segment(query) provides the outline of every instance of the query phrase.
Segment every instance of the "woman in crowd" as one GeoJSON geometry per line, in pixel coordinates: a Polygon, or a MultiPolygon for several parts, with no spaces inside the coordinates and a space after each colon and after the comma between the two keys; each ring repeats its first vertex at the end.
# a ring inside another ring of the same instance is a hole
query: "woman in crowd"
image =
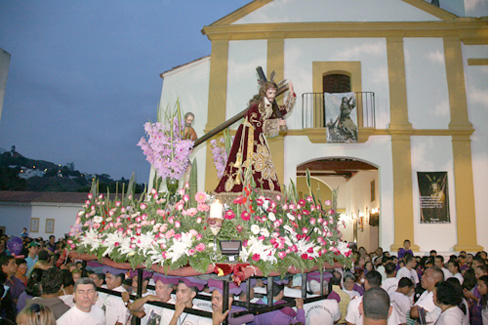
{"type": "Polygon", "coordinates": [[[31,273],[28,280],[25,290],[20,295],[17,302],[17,311],[21,311],[25,307],[27,300],[41,295],[41,280],[44,270],[37,268],[35,268],[31,273]]]}
{"type": "Polygon", "coordinates": [[[463,293],[458,293],[458,289],[453,286],[447,281],[442,281],[437,284],[434,290],[434,294],[433,299],[435,305],[441,309],[441,313],[435,323],[435,325],[464,325],[466,320],[465,315],[465,310],[461,309],[460,306],[462,299],[463,293]]]}
{"type": "Polygon", "coordinates": [[[477,287],[479,294],[480,292],[481,298],[479,304],[481,312],[482,321],[483,325],[488,325],[488,275],[483,275],[478,279],[478,283],[477,287]]]}
{"type": "Polygon", "coordinates": [[[23,308],[17,316],[16,320],[17,324],[22,325],[56,325],[56,320],[54,315],[50,308],[44,305],[36,303],[30,305],[23,308]]]}
{"type": "Polygon", "coordinates": [[[359,297],[361,296],[359,292],[354,289],[354,286],[356,282],[356,278],[353,274],[348,272],[344,274],[343,283],[343,291],[349,294],[351,300],[355,297],[359,297]]]}

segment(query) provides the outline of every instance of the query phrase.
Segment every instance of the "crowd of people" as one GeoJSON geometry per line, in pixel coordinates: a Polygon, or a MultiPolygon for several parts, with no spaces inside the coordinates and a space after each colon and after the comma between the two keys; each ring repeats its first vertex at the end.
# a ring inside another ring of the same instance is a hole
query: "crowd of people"
{"type": "Polygon", "coordinates": [[[61,254],[67,242],[61,238],[57,241],[52,235],[46,243],[42,238],[34,239],[24,236],[21,254],[10,253],[7,245],[8,237],[4,236],[0,238],[0,318],[1,324],[60,325],[104,325],[125,324],[160,325],[230,324],[273,325],[298,324],[326,325],[331,324],[397,324],[475,325],[488,324],[487,257],[486,252],[472,253],[461,252],[446,259],[433,250],[426,256],[414,256],[408,239],[395,256],[380,248],[369,254],[363,247],[354,249],[353,266],[323,272],[310,272],[307,277],[307,297],[303,300],[301,275],[297,274],[283,279],[275,277],[271,286],[266,278],[251,277],[249,294],[245,281],[238,285],[230,282],[228,299],[223,297],[223,281],[193,277],[168,276],[146,270],[138,278],[138,272],[72,260],[61,254]],[[282,308],[258,314],[244,313],[238,315],[234,313],[246,310],[246,303],[255,310],[270,305],[270,299],[282,308]],[[223,312],[223,300],[228,300],[228,310],[223,312]],[[322,294],[321,300],[309,300],[322,294]]]}

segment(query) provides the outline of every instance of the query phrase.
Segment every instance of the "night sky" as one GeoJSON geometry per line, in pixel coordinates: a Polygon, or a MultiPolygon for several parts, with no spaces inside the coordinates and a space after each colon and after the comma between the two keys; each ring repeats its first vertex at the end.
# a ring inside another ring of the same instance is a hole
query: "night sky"
{"type": "Polygon", "coordinates": [[[155,120],[162,84],[159,74],[174,67],[210,54],[211,42],[200,33],[203,26],[208,25],[250,2],[250,0],[188,0],[182,1],[160,0],[130,1],[126,0],[80,1],[52,0],[40,1],[0,1],[0,48],[11,54],[3,111],[0,122],[0,148],[8,150],[15,144],[17,152],[29,158],[44,160],[63,165],[74,161],[75,169],[91,174],[109,174],[113,179],[128,178],[135,172],[139,183],[147,183],[150,167],[137,143],[144,134],[143,123],[155,120]]]}

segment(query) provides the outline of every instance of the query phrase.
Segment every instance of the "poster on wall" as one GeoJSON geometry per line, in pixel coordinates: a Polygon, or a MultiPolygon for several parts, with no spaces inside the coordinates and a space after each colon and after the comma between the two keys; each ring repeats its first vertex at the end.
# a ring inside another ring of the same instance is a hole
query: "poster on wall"
{"type": "Polygon", "coordinates": [[[449,207],[447,183],[447,172],[417,172],[418,182],[419,186],[421,218],[421,223],[450,223],[449,207]]]}
{"type": "Polygon", "coordinates": [[[327,143],[338,143],[357,142],[357,134],[358,130],[357,121],[356,98],[354,91],[349,93],[324,93],[324,104],[325,118],[327,137],[327,143]]]}

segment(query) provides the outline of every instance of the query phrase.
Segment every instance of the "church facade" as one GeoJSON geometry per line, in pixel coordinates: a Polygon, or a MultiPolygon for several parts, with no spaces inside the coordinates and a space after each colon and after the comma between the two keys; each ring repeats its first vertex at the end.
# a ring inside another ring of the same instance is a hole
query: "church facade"
{"type": "MultiPolygon", "coordinates": [[[[184,111],[192,111],[196,117],[194,127],[200,137],[247,107],[248,100],[258,91],[256,67],[261,66],[268,76],[274,70],[277,82],[284,78],[293,81],[297,100],[293,111],[286,116],[288,130],[286,134],[268,139],[278,177],[285,185],[291,180],[304,185],[304,167],[309,167],[317,190],[325,200],[337,189],[337,206],[343,221],[342,231],[346,240],[355,241],[372,251],[379,245],[385,250],[396,251],[406,238],[412,241],[412,249],[424,252],[434,249],[443,253],[465,250],[471,252],[487,249],[488,237],[488,83],[488,17],[466,17],[464,8],[458,8],[458,15],[421,0],[382,1],[378,0],[256,0],[204,28],[202,32],[212,43],[212,54],[162,73],[163,85],[160,103],[162,108],[173,105],[178,98],[184,111]],[[356,142],[328,142],[328,126],[335,123],[327,118],[324,94],[328,93],[355,93],[356,106],[351,116],[356,126],[356,142]],[[444,218],[431,220],[424,215],[424,198],[421,175],[444,196],[444,218]],[[322,172],[329,163],[332,171],[352,166],[355,171],[347,175],[322,172]],[[435,175],[444,176],[443,186],[435,186],[435,175]]],[[[193,150],[198,166],[198,185],[200,190],[213,191],[218,183],[209,141],[193,150]]]]}

